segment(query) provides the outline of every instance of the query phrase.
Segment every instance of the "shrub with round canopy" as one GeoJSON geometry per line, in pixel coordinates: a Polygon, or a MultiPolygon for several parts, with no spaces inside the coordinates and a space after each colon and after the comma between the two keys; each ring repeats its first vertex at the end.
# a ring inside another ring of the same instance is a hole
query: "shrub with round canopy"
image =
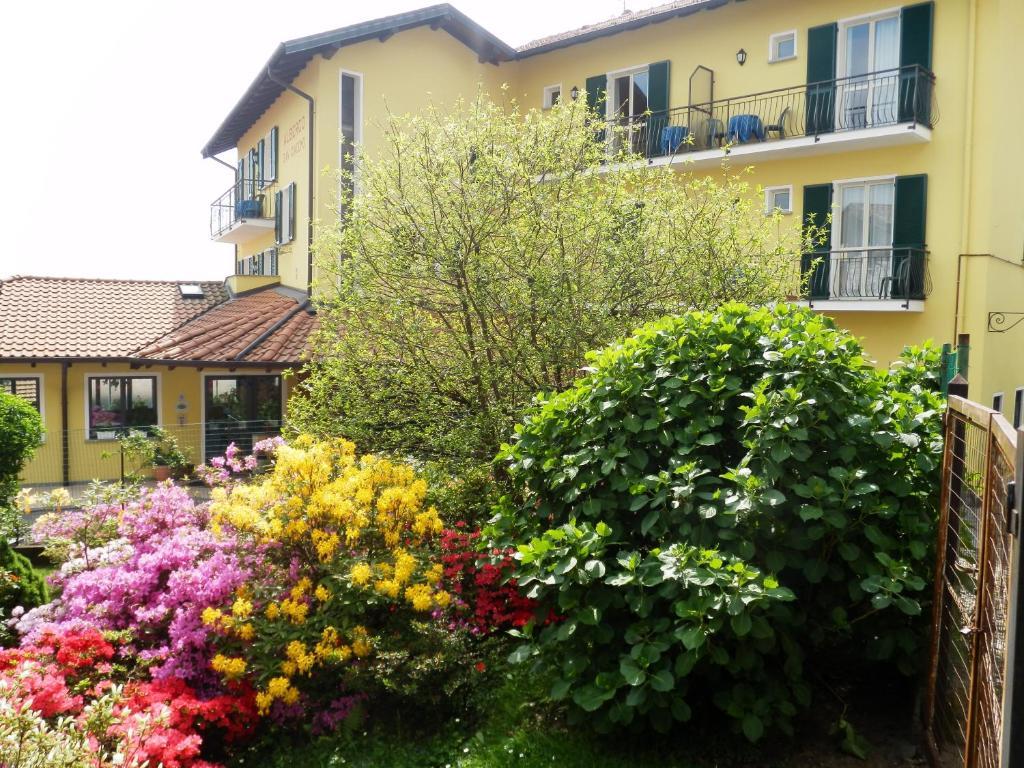
{"type": "Polygon", "coordinates": [[[694,707],[712,704],[726,712],[750,739],[757,740],[770,725],[788,732],[793,716],[811,700],[805,667],[814,659],[892,660],[908,671],[919,658],[927,635],[921,619],[930,574],[941,441],[941,400],[934,390],[934,352],[909,349],[891,371],[875,370],[856,340],[822,316],[787,304],[764,309],[729,303],[717,311],[689,313],[648,324],[624,341],[590,356],[587,374],[566,392],[539,398],[503,454],[522,495],[502,501],[493,534],[518,547],[518,583],[562,620],[527,633],[514,658],[537,656],[554,676],[553,698],[568,698],[605,728],[648,721],[661,730],[690,717],[694,707]]]}

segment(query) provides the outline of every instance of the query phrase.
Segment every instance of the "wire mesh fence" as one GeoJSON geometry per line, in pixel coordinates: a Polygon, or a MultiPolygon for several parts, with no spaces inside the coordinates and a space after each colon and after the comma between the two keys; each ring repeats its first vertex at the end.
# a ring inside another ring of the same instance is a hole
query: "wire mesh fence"
{"type": "Polygon", "coordinates": [[[933,765],[972,768],[1000,768],[1005,678],[1008,644],[1007,623],[1010,601],[1010,512],[1007,501],[1014,475],[1016,439],[1013,429],[999,413],[956,396],[950,397],[946,423],[934,613],[934,637],[925,716],[933,765]]]}

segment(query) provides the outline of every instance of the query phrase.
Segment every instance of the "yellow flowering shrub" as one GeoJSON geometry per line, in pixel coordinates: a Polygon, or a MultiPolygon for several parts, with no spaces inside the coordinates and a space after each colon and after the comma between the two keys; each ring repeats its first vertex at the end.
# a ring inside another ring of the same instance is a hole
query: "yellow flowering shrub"
{"type": "Polygon", "coordinates": [[[201,620],[217,634],[220,651],[212,666],[227,682],[246,678],[256,690],[259,712],[321,702],[341,691],[361,692],[373,687],[378,668],[377,649],[428,621],[432,613],[449,605],[452,597],[440,587],[443,571],[434,543],[444,527],[436,509],[426,503],[427,485],[410,466],[383,457],[357,454],[354,444],[345,440],[316,441],[304,436],[277,448],[269,471],[246,482],[213,489],[210,517],[215,530],[231,533],[242,545],[261,549],[268,568],[238,591],[229,605],[205,610],[201,620]]]}

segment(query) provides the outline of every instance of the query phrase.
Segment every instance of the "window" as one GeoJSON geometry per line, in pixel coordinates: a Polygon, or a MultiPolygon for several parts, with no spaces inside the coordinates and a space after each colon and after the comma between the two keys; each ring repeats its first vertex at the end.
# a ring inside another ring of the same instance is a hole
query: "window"
{"type": "Polygon", "coordinates": [[[30,402],[37,410],[41,411],[41,403],[40,378],[36,376],[19,376],[15,377],[0,377],[0,392],[18,396],[30,402]]]}
{"type": "Polygon", "coordinates": [[[157,424],[157,385],[155,376],[119,376],[115,377],[87,377],[89,439],[114,439],[131,427],[147,427],[157,424]]]}
{"type": "Polygon", "coordinates": [[[993,395],[992,402],[992,409],[1001,413],[1003,409],[1003,399],[1004,397],[1002,392],[998,392],[993,395]]]}
{"type": "Polygon", "coordinates": [[[893,252],[893,221],[895,194],[895,178],[852,181],[838,184],[835,195],[838,205],[838,222],[834,222],[832,269],[837,272],[832,281],[837,297],[886,298],[892,288],[891,277],[894,273],[893,252]]]}
{"type": "Polygon", "coordinates": [[[765,187],[765,213],[770,214],[776,211],[786,214],[792,213],[792,185],[765,187]]]}
{"type": "Polygon", "coordinates": [[[894,71],[900,66],[900,12],[895,13],[857,19],[840,23],[838,38],[839,48],[837,59],[839,78],[843,79],[837,89],[837,101],[841,107],[836,116],[839,126],[845,128],[857,128],[897,122],[898,73],[894,71]]]}
{"type": "Polygon", "coordinates": [[[282,386],[281,377],[276,375],[254,375],[222,376],[206,376],[204,383],[204,441],[206,458],[223,454],[228,444],[233,442],[244,452],[250,452],[254,442],[262,438],[279,434],[282,415],[282,386]]]}
{"type": "Polygon", "coordinates": [[[357,146],[361,138],[361,112],[362,90],[361,75],[342,71],[340,83],[340,151],[339,166],[343,173],[340,216],[344,216],[348,197],[354,192],[354,175],[356,170],[357,146]]]}
{"type": "Polygon", "coordinates": [[[774,34],[770,36],[769,47],[769,62],[773,63],[795,58],[796,56],[796,30],[791,30],[786,32],[774,34]]]}
{"type": "Polygon", "coordinates": [[[235,274],[243,276],[278,276],[278,256],[276,248],[271,248],[237,261],[235,274]]]}
{"type": "Polygon", "coordinates": [[[645,137],[643,129],[649,105],[649,71],[646,66],[608,76],[611,83],[608,94],[609,118],[616,120],[619,124],[630,128],[627,137],[631,144],[629,151],[638,152],[643,151],[645,137]]]}
{"type": "Polygon", "coordinates": [[[1020,428],[1024,419],[1024,413],[1022,413],[1022,409],[1024,409],[1024,388],[1018,388],[1015,390],[1014,403],[1013,425],[1015,429],[1020,428]]]}
{"type": "Polygon", "coordinates": [[[561,91],[561,84],[546,86],[543,92],[543,109],[551,109],[555,104],[559,102],[561,91]]]}
{"type": "Polygon", "coordinates": [[[278,128],[275,125],[261,143],[263,148],[261,160],[261,167],[263,171],[262,179],[265,185],[275,181],[277,177],[278,128]]]}

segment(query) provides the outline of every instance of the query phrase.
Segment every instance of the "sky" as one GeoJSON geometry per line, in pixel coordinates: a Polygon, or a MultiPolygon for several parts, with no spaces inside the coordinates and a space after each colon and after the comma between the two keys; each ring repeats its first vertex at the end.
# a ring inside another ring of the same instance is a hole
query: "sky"
{"type": "MultiPolygon", "coordinates": [[[[150,279],[222,279],[233,269],[232,246],[209,241],[208,205],[232,184],[232,172],[212,160],[201,160],[200,150],[281,41],[431,4],[431,0],[376,0],[372,3],[316,0],[176,1],[158,4],[152,0],[35,0],[5,3],[0,10],[0,86],[5,106],[0,112],[0,162],[6,181],[0,188],[0,214],[4,236],[0,249],[0,279],[16,275],[150,279]]],[[[648,0],[576,0],[453,0],[453,4],[511,46],[571,28],[658,4],[648,0]]],[[[222,157],[233,163],[233,152],[222,157]]]]}

